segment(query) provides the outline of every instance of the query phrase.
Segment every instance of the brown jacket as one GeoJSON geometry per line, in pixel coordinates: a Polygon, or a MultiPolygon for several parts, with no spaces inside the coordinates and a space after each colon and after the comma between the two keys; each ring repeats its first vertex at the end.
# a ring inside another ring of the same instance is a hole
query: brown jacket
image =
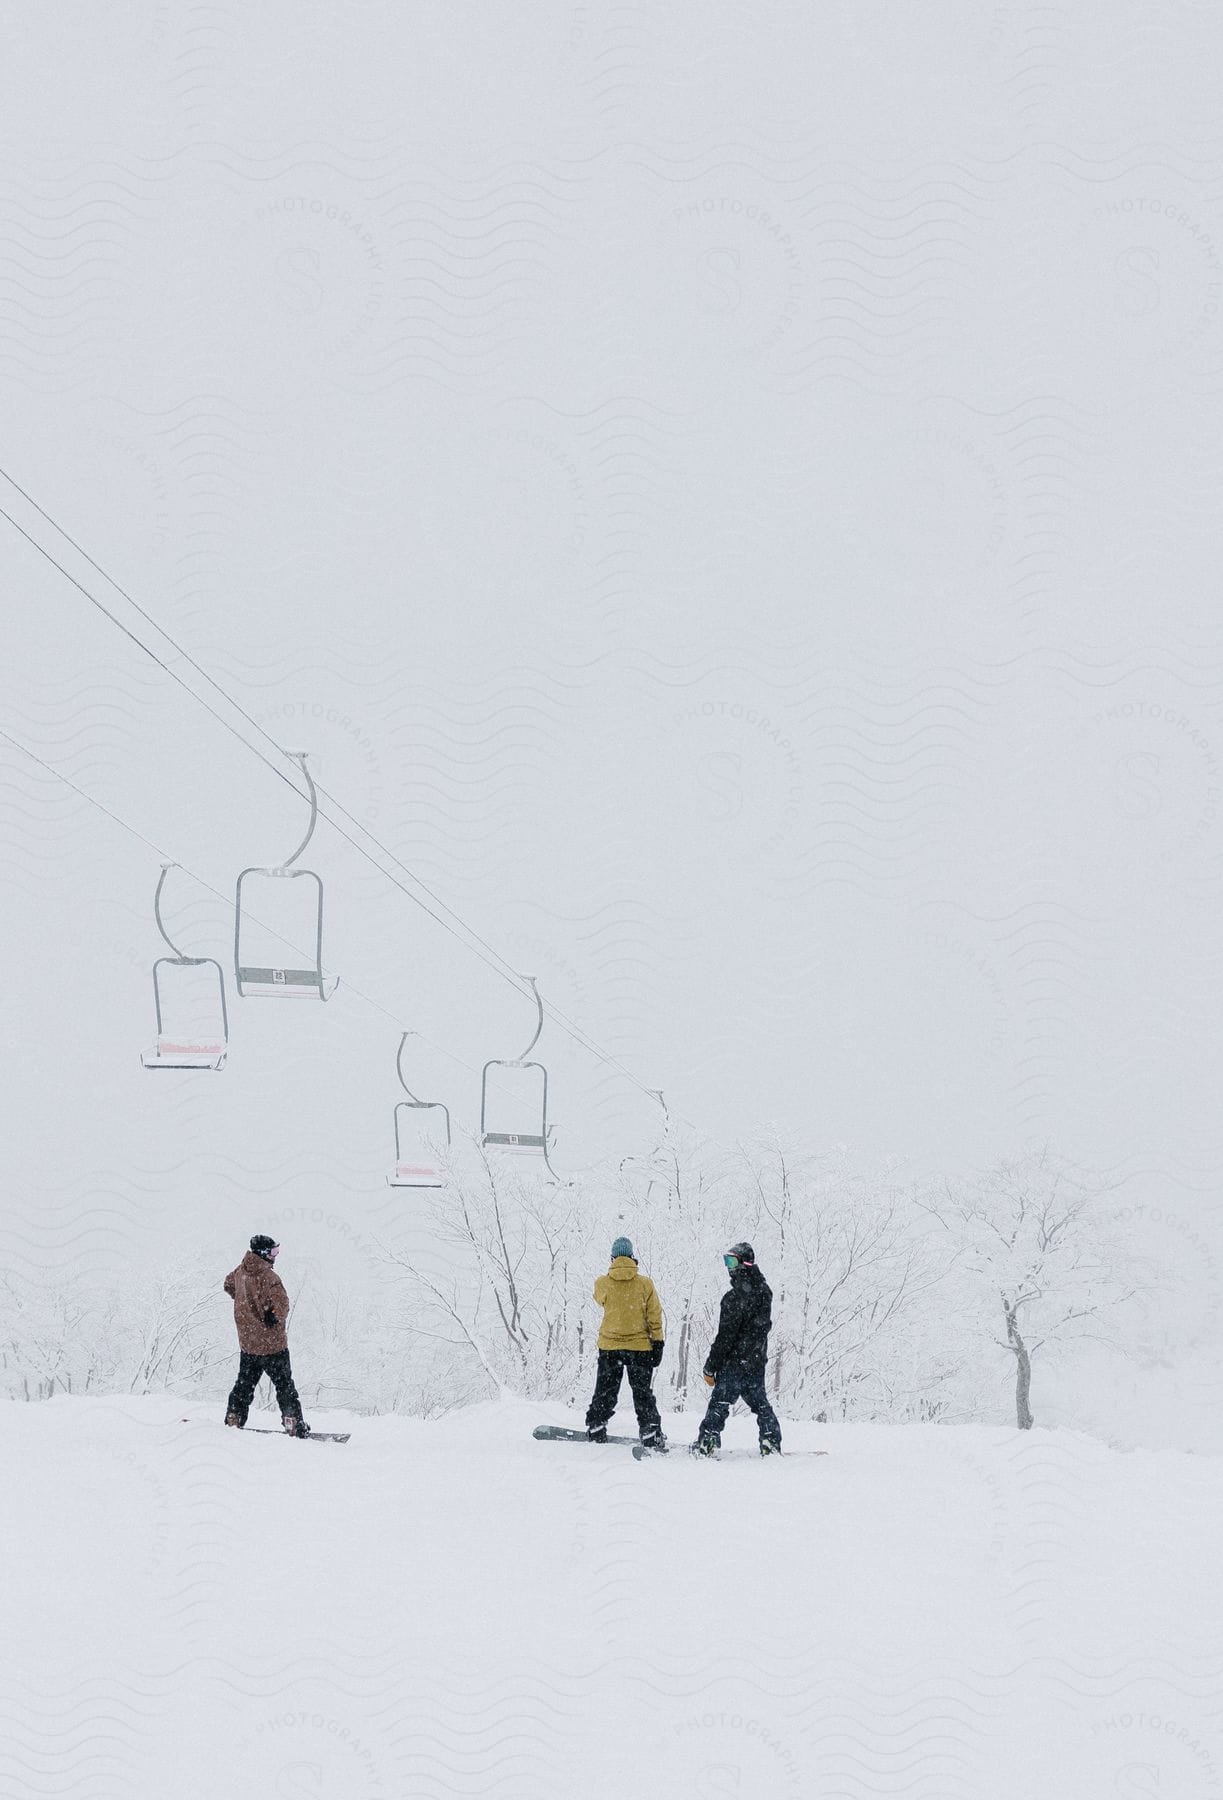
{"type": "Polygon", "coordinates": [[[236,1269],[226,1276],[223,1289],[234,1300],[234,1315],[241,1352],[257,1355],[268,1355],[287,1350],[285,1323],[289,1309],[287,1292],[271,1264],[256,1252],[248,1251],[236,1269]],[[274,1316],[274,1325],[267,1325],[267,1316],[274,1316]]]}

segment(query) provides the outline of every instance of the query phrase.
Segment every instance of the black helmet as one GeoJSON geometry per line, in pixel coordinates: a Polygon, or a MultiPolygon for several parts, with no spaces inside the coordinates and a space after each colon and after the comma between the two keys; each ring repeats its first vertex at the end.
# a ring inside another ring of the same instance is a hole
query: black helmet
{"type": "Polygon", "coordinates": [[[748,1242],[742,1241],[733,1245],[726,1254],[735,1258],[741,1266],[746,1265],[754,1266],[755,1260],[753,1248],[748,1242]]]}
{"type": "Polygon", "coordinates": [[[277,1242],[274,1238],[261,1234],[257,1234],[251,1238],[249,1247],[251,1251],[265,1257],[269,1251],[278,1248],[277,1242]]]}

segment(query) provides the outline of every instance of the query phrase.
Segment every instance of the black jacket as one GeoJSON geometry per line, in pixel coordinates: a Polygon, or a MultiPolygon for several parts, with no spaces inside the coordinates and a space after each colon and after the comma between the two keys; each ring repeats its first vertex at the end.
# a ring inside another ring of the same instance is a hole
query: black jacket
{"type": "Polygon", "coordinates": [[[738,1268],[730,1277],[731,1285],[721,1301],[719,1328],[705,1364],[705,1373],[716,1376],[724,1369],[732,1366],[753,1374],[763,1374],[766,1368],[768,1341],[771,1324],[771,1289],[758,1269],[751,1266],[738,1268]]]}

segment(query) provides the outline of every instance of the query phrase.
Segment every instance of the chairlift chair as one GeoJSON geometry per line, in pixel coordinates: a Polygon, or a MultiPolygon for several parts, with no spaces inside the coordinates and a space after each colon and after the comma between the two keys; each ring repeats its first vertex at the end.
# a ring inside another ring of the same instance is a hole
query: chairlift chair
{"type": "Polygon", "coordinates": [[[161,897],[167,874],[176,864],[164,863],[155,893],[154,912],[159,932],[174,955],[157,958],[153,966],[157,1037],[155,1045],[140,1056],[144,1069],[208,1070],[219,1071],[225,1066],[228,1047],[228,1022],[224,975],[221,965],[214,958],[185,956],[177,947],[166,930],[161,911],[161,897]],[[209,967],[216,971],[218,1007],[213,1009],[210,1029],[201,1032],[197,1030],[167,1031],[163,991],[162,970],[167,967],[183,969],[209,967]]]}
{"type": "Polygon", "coordinates": [[[532,989],[538,1013],[535,1033],[519,1057],[511,1059],[491,1059],[483,1066],[481,1092],[481,1145],[486,1149],[492,1149],[503,1155],[521,1155],[541,1159],[549,1174],[556,1178],[548,1159],[553,1129],[547,1120],[548,1076],[544,1065],[529,1058],[542,1032],[544,1011],[535,976],[523,976],[532,989]],[[509,1132],[488,1129],[489,1071],[494,1068],[536,1070],[540,1076],[538,1115],[533,1110],[529,1122],[533,1128],[529,1131],[509,1132]]]}
{"type": "Polygon", "coordinates": [[[402,1067],[403,1053],[408,1037],[416,1034],[404,1031],[397,1055],[397,1073],[407,1099],[398,1103],[394,1110],[395,1165],[387,1177],[388,1184],[394,1187],[413,1189],[437,1189],[445,1185],[446,1171],[442,1161],[431,1148],[425,1115],[432,1112],[440,1113],[444,1122],[446,1149],[451,1144],[451,1123],[449,1110],[442,1102],[424,1102],[418,1099],[408,1085],[402,1067]],[[405,1149],[405,1136],[409,1137],[409,1146],[405,1149]]]}
{"type": "Polygon", "coordinates": [[[317,793],[306,764],[307,752],[285,752],[299,764],[309,790],[310,818],[306,834],[294,853],[279,866],[246,868],[237,878],[235,898],[235,976],[239,997],[264,996],[329,999],[337,984],[337,978],[325,976],[322,966],[323,905],[324,892],[321,877],[312,870],[292,867],[311,841],[317,820],[317,793]],[[316,895],[314,914],[314,967],[271,966],[245,961],[243,955],[243,887],[252,876],[275,881],[303,879],[314,884],[316,895]]]}

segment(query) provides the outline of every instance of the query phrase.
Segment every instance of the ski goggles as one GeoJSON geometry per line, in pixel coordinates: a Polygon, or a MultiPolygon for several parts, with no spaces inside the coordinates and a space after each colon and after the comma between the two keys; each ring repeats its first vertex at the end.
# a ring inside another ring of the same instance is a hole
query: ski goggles
{"type": "Polygon", "coordinates": [[[729,1272],[734,1273],[740,1266],[740,1259],[736,1256],[726,1253],[723,1258],[724,1263],[729,1272]]]}

